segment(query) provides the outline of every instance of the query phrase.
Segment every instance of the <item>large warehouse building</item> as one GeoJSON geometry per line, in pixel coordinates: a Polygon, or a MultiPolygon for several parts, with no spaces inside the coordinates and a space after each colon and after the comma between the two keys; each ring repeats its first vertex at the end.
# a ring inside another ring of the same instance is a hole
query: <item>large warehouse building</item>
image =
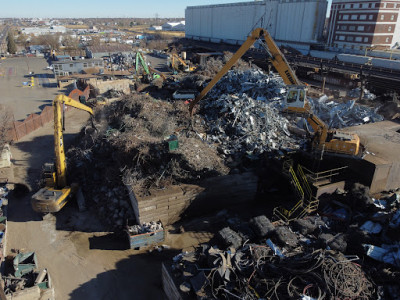
{"type": "Polygon", "coordinates": [[[215,5],[199,6],[190,6],[186,8],[185,14],[186,26],[185,31],[187,39],[188,38],[213,42],[224,42],[232,44],[242,44],[252,30],[258,27],[266,28],[278,44],[288,45],[300,50],[308,51],[311,44],[316,44],[321,40],[325,21],[328,1],[324,0],[268,0],[266,1],[257,1],[215,5]]]}

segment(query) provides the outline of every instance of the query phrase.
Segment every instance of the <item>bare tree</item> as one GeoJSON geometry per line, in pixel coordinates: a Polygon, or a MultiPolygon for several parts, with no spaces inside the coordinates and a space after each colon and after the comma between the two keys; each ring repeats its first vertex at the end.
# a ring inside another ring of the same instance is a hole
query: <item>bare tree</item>
{"type": "Polygon", "coordinates": [[[48,35],[43,35],[38,37],[38,40],[39,44],[43,45],[47,45],[50,46],[51,50],[55,50],[58,51],[60,47],[59,39],[59,35],[57,34],[53,35],[47,34],[48,35]]]}
{"type": "Polygon", "coordinates": [[[63,40],[63,44],[65,48],[65,50],[69,55],[73,55],[75,53],[79,50],[79,40],[70,36],[65,36],[63,40]]]}
{"type": "Polygon", "coordinates": [[[3,105],[0,104],[0,151],[3,149],[4,145],[10,142],[11,140],[9,133],[12,128],[13,118],[13,113],[11,109],[7,106],[3,105]]]}

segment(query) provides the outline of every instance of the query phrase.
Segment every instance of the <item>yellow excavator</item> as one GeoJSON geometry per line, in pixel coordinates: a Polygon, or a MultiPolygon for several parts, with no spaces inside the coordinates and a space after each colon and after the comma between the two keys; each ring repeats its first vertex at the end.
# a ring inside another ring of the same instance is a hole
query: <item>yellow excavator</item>
{"type": "Polygon", "coordinates": [[[191,116],[193,113],[193,108],[215,85],[228,71],[250,48],[257,40],[265,48],[269,56],[270,61],[282,78],[284,83],[288,85],[287,95],[284,102],[284,111],[304,117],[313,129],[314,133],[311,145],[314,150],[318,150],[324,152],[336,153],[354,156],[359,155],[360,149],[360,138],[355,134],[351,134],[328,129],[327,125],[314,114],[306,98],[306,86],[299,80],[282,53],[268,32],[262,28],[256,28],[232,57],[200,93],[190,104],[189,108],[191,116]]]}
{"type": "Polygon", "coordinates": [[[46,163],[44,167],[44,171],[45,187],[41,189],[33,195],[31,201],[32,207],[36,212],[45,213],[52,213],[57,212],[63,208],[71,197],[78,191],[78,184],[74,183],[69,186],[67,185],[66,162],[63,137],[64,125],[64,119],[63,106],[66,105],[71,106],[86,111],[93,116],[93,112],[91,108],[75,100],[64,95],[57,95],[53,101],[54,117],[54,136],[55,158],[55,163],[46,163]]]}
{"type": "Polygon", "coordinates": [[[192,72],[196,70],[196,67],[192,66],[191,66],[188,64],[181,58],[176,54],[175,53],[171,53],[169,57],[169,61],[168,62],[171,69],[176,73],[180,71],[187,72],[187,73],[192,72]]]}

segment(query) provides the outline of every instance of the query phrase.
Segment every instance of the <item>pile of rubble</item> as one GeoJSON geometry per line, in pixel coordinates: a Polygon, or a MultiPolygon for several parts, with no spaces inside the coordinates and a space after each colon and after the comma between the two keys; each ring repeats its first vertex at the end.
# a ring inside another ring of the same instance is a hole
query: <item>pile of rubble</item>
{"type": "Polygon", "coordinates": [[[325,298],[329,299],[358,298],[371,299],[375,294],[375,286],[359,265],[353,262],[358,258],[349,258],[337,251],[321,250],[316,250],[310,253],[297,253],[290,256],[283,255],[269,239],[266,244],[247,244],[236,250],[232,248],[226,251],[207,245],[198,248],[196,252],[184,254],[175,258],[175,262],[172,266],[173,274],[183,281],[179,286],[181,292],[185,294],[192,293],[200,298],[207,299],[320,299],[325,298]]]}
{"type": "MultiPolygon", "coordinates": [[[[365,89],[363,91],[363,95],[362,99],[365,100],[371,101],[376,99],[376,95],[370,92],[369,90],[365,89]]],[[[361,91],[361,87],[360,89],[359,87],[349,91],[348,94],[349,97],[355,98],[359,99],[361,91]]]]}
{"type": "Polygon", "coordinates": [[[375,109],[368,107],[356,104],[354,100],[349,101],[345,103],[340,103],[332,101],[327,102],[328,98],[324,96],[318,99],[311,99],[311,103],[312,109],[317,116],[323,120],[330,128],[341,128],[358,125],[366,123],[383,121],[383,117],[376,112],[379,108],[375,109]]]}
{"type": "MultiPolygon", "coordinates": [[[[172,184],[195,183],[204,178],[245,171],[262,153],[275,150],[298,149],[303,141],[292,137],[288,130],[289,121],[279,113],[286,89],[281,78],[271,73],[266,74],[257,69],[231,70],[210,92],[207,98],[200,102],[200,110],[191,121],[186,104],[180,101],[170,102],[157,100],[147,95],[137,94],[122,97],[121,100],[108,105],[104,110],[99,109],[96,114],[96,131],[86,127],[78,145],[68,152],[74,176],[86,187],[87,199],[92,199],[102,218],[113,226],[122,227],[126,220],[134,217],[131,207],[128,202],[123,184],[135,187],[135,193],[145,196],[150,188],[163,188],[172,184]],[[92,185],[102,186],[98,189],[91,189],[92,185]],[[175,141],[171,141],[171,137],[175,137],[175,141]]],[[[354,125],[355,122],[365,122],[368,116],[372,122],[378,120],[378,116],[351,102],[339,105],[326,103],[322,99],[313,102],[316,113],[325,120],[329,120],[329,125],[338,127],[354,125]],[[339,124],[334,120],[341,120],[339,124]],[[328,114],[329,109],[333,115],[328,114]]],[[[189,75],[188,81],[200,75],[189,75]]]]}
{"type": "Polygon", "coordinates": [[[5,276],[1,277],[4,288],[4,293],[7,297],[7,299],[54,299],[54,289],[52,285],[51,279],[47,269],[39,269],[37,259],[35,252],[28,252],[24,253],[19,253],[13,258],[10,270],[5,269],[5,276]]]}
{"type": "Polygon", "coordinates": [[[128,70],[134,66],[135,62],[135,56],[131,54],[127,54],[117,53],[116,54],[112,54],[108,62],[111,69],[111,70],[116,71],[121,71],[128,70]]]}
{"type": "Polygon", "coordinates": [[[231,171],[225,164],[223,158],[218,155],[217,147],[204,141],[200,137],[205,135],[201,119],[195,119],[195,131],[189,130],[190,121],[187,106],[183,103],[171,103],[157,100],[145,95],[136,94],[123,97],[121,100],[108,105],[106,110],[98,110],[95,119],[96,131],[89,126],[83,130],[77,144],[68,151],[71,175],[81,182],[86,199],[90,199],[102,218],[113,227],[122,228],[127,219],[132,220],[134,216],[124,184],[128,186],[134,186],[136,195],[146,195],[150,188],[163,188],[172,184],[187,183],[192,183],[205,178],[221,175],[226,175],[231,171]],[[175,136],[177,140],[171,141],[171,136],[175,136]]]}
{"type": "Polygon", "coordinates": [[[386,195],[379,200],[370,198],[366,187],[356,184],[350,192],[339,191],[331,196],[325,196],[321,201],[319,215],[310,216],[304,219],[295,220],[287,224],[280,221],[272,222],[265,216],[254,217],[247,222],[236,216],[225,215],[225,227],[218,231],[219,242],[213,245],[203,244],[193,252],[184,252],[175,257],[172,264],[168,264],[172,278],[183,294],[215,299],[257,299],[261,298],[270,299],[292,298],[301,299],[343,298],[360,299],[398,299],[400,295],[398,283],[400,276],[400,245],[398,241],[400,226],[400,191],[386,195]]]}
{"type": "Polygon", "coordinates": [[[297,149],[300,143],[292,137],[288,129],[289,121],[280,115],[277,109],[265,102],[253,99],[245,94],[238,96],[225,94],[216,100],[206,102],[203,106],[204,118],[208,126],[208,130],[207,141],[217,143],[224,154],[233,154],[237,156],[245,154],[254,156],[266,152],[273,150],[288,149],[297,149]]]}
{"type": "Polygon", "coordinates": [[[146,233],[155,232],[163,229],[162,223],[160,222],[155,222],[153,221],[148,223],[144,223],[141,225],[137,225],[127,226],[127,230],[130,235],[136,235],[146,233]]]}

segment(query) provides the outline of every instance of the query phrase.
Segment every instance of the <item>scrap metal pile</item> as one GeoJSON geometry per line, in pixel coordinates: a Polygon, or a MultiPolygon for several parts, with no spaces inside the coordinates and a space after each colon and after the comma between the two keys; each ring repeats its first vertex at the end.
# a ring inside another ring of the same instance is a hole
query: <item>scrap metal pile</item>
{"type": "Polygon", "coordinates": [[[155,222],[153,221],[148,223],[144,223],[141,225],[137,225],[127,226],[128,233],[131,235],[135,235],[153,232],[164,229],[161,222],[155,222]]]}
{"type": "Polygon", "coordinates": [[[134,216],[125,185],[134,187],[136,195],[146,195],[151,188],[157,188],[161,189],[172,184],[187,183],[192,183],[205,178],[229,174],[230,170],[219,155],[216,146],[205,142],[199,137],[203,131],[201,120],[196,121],[195,132],[188,130],[190,122],[187,106],[183,102],[173,103],[158,100],[146,95],[135,94],[123,97],[121,100],[108,105],[106,110],[98,110],[95,119],[96,131],[89,126],[82,131],[78,144],[68,150],[70,174],[82,183],[83,190],[85,197],[99,213],[100,217],[114,229],[123,227],[127,220],[133,220],[134,216]],[[176,136],[176,140],[171,140],[172,136],[176,136]]]}
{"type": "MultiPolygon", "coordinates": [[[[376,99],[376,95],[370,92],[369,90],[365,89],[363,91],[363,95],[362,99],[371,101],[376,99]]],[[[360,88],[356,88],[348,92],[349,97],[358,98],[360,97],[361,90],[360,88]]]]}
{"type": "Polygon", "coordinates": [[[173,273],[185,280],[180,285],[180,290],[184,293],[191,292],[203,299],[301,299],[308,296],[314,299],[372,299],[375,294],[375,287],[360,265],[354,262],[355,258],[349,258],[336,251],[322,250],[316,250],[310,253],[297,253],[291,256],[277,255],[273,248],[265,244],[248,244],[236,250],[232,248],[226,251],[207,245],[198,248],[196,252],[184,254],[175,258],[175,262],[172,267],[173,273]]]}
{"type": "Polygon", "coordinates": [[[383,117],[377,113],[378,108],[375,109],[368,107],[356,104],[354,100],[349,101],[345,103],[339,103],[332,101],[327,102],[328,98],[324,96],[318,99],[311,99],[311,105],[314,112],[331,128],[341,128],[358,125],[366,123],[383,121],[383,117]]]}
{"type": "Polygon", "coordinates": [[[109,61],[111,69],[115,71],[122,71],[130,69],[134,64],[135,60],[135,56],[131,54],[126,55],[121,53],[115,53],[117,54],[112,54],[109,61]]]}
{"type": "Polygon", "coordinates": [[[5,271],[6,275],[2,277],[4,285],[4,294],[11,298],[28,297],[25,299],[54,299],[54,290],[52,286],[51,279],[47,270],[48,269],[39,269],[37,259],[35,252],[28,252],[24,253],[20,253],[15,256],[12,261],[12,268],[5,271]]]}
{"type": "Polygon", "coordinates": [[[225,213],[225,220],[218,219],[226,226],[218,231],[215,245],[204,244],[192,252],[183,252],[175,257],[172,264],[168,263],[176,285],[184,296],[212,299],[390,299],[399,299],[400,293],[398,282],[400,278],[400,245],[398,241],[400,226],[400,191],[386,195],[379,200],[370,198],[366,187],[357,184],[348,192],[340,191],[336,194],[321,199],[321,207],[319,214],[285,224],[281,221],[272,223],[265,215],[255,217],[247,221],[225,213]]]}

